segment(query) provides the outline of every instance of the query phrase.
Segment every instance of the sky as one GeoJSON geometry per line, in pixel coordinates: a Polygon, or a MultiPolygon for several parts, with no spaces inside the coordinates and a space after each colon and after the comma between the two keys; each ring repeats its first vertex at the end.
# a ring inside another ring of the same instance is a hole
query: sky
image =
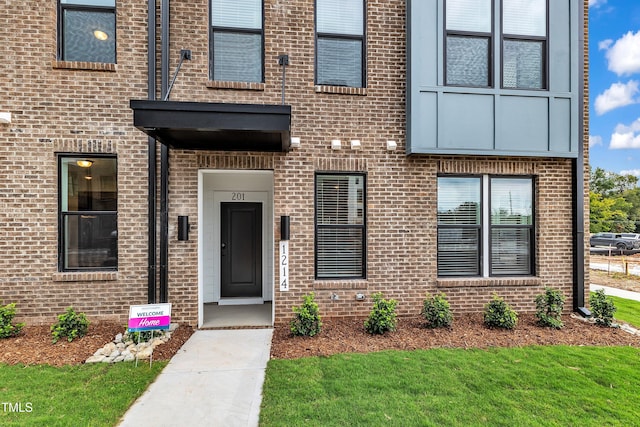
{"type": "Polygon", "coordinates": [[[590,165],[594,168],[599,167],[607,171],[623,174],[630,174],[640,177],[640,0],[589,0],[589,42],[590,128],[589,132],[590,154],[590,165]]]}

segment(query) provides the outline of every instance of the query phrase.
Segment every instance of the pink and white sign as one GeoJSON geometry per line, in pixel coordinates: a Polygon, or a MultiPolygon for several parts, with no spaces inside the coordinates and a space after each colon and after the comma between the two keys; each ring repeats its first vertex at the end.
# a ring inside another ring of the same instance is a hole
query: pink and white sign
{"type": "Polygon", "coordinates": [[[158,330],[169,330],[171,319],[171,306],[170,302],[165,304],[152,304],[146,305],[130,306],[128,329],[131,332],[158,330]]]}

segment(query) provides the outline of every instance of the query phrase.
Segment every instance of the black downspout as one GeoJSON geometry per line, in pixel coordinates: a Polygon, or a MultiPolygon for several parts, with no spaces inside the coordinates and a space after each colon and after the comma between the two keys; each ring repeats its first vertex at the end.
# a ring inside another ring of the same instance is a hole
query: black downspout
{"type": "Polygon", "coordinates": [[[584,202],[584,193],[585,189],[584,180],[585,157],[584,150],[584,118],[585,120],[584,108],[585,60],[585,42],[584,31],[586,22],[585,21],[584,7],[580,7],[580,21],[581,25],[579,39],[579,68],[580,72],[579,81],[579,111],[578,158],[573,161],[572,165],[574,181],[573,186],[574,247],[573,268],[574,273],[573,294],[573,309],[583,316],[588,317],[591,313],[585,306],[585,236],[584,221],[585,217],[584,202]]]}
{"type": "MultiPolygon", "coordinates": [[[[157,260],[156,247],[156,181],[157,177],[156,170],[156,142],[154,138],[149,137],[148,140],[148,242],[148,304],[156,303],[156,258],[157,260]]],[[[148,98],[155,101],[156,93],[156,0],[149,0],[148,5],[148,98]]]]}
{"type": "MultiPolygon", "coordinates": [[[[161,169],[160,188],[161,195],[160,206],[160,285],[159,294],[160,303],[164,303],[168,302],[168,200],[169,150],[167,145],[162,142],[160,165],[161,169]]],[[[162,26],[161,41],[161,90],[163,99],[168,90],[169,74],[169,0],[162,0],[161,13],[162,26]]]]}

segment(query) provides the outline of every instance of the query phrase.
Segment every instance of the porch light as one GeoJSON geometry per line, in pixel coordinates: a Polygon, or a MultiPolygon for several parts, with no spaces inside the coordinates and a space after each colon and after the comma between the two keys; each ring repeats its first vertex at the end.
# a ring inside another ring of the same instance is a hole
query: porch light
{"type": "Polygon", "coordinates": [[[387,140],[386,144],[387,150],[392,151],[397,149],[397,145],[396,141],[392,140],[387,140]]]}
{"type": "Polygon", "coordinates": [[[0,123],[5,124],[10,124],[11,122],[11,112],[0,112],[0,123]]]}
{"type": "Polygon", "coordinates": [[[76,163],[79,166],[83,168],[88,168],[92,166],[93,162],[93,161],[86,159],[84,160],[77,160],[76,163]]]}
{"type": "Polygon", "coordinates": [[[361,145],[361,141],[359,140],[352,140],[350,141],[351,149],[354,150],[358,150],[362,148],[361,145]]]}
{"type": "Polygon", "coordinates": [[[340,150],[341,148],[341,140],[337,139],[335,139],[331,141],[331,149],[334,150],[340,150]]]}
{"type": "Polygon", "coordinates": [[[299,148],[301,143],[300,137],[291,137],[290,144],[290,148],[299,148]]]}

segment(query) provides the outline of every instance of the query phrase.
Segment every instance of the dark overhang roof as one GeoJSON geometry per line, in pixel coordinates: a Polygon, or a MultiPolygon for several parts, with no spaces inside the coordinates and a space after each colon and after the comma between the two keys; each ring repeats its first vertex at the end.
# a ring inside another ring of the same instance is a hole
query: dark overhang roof
{"type": "Polygon", "coordinates": [[[174,148],[237,151],[260,151],[277,152],[289,150],[290,140],[291,106],[287,105],[267,105],[212,103],[147,100],[130,100],[130,106],[133,111],[134,126],[155,139],[174,148]]]}

